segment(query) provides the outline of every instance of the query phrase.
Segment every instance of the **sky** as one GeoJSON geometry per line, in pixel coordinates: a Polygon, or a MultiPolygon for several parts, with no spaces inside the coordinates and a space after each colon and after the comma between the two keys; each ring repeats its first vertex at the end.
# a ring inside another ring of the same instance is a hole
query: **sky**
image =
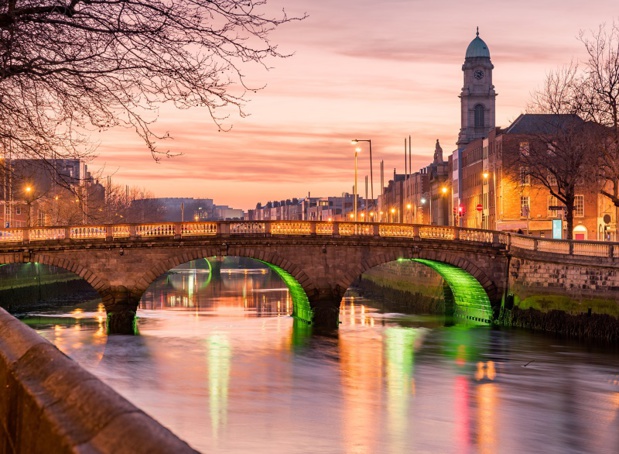
{"type": "MultiPolygon", "coordinates": [[[[221,132],[203,109],[177,110],[164,106],[160,112],[156,131],[169,132],[173,139],[159,145],[177,156],[156,163],[139,138],[129,131],[109,131],[98,140],[97,157],[88,163],[89,168],[112,176],[112,182],[146,189],[156,197],[212,198],[216,204],[247,210],[259,203],[307,196],[322,197],[354,192],[354,149],[350,139],[371,139],[375,197],[380,191],[379,162],[384,161],[385,183],[397,172],[404,173],[404,139],[411,136],[413,172],[431,163],[437,138],[440,142],[446,158],[455,148],[460,125],[460,92],[463,83],[462,66],[467,46],[475,36],[476,28],[490,49],[496,93],[496,126],[506,127],[526,110],[532,93],[541,87],[547,73],[586,57],[578,35],[619,19],[619,3],[615,0],[524,0],[516,1],[492,0],[268,0],[268,9],[277,12],[284,8],[289,16],[309,14],[305,20],[284,25],[270,36],[281,52],[294,54],[286,59],[268,60],[269,70],[252,67],[245,68],[249,83],[265,88],[251,94],[244,110],[251,115],[243,118],[233,113],[229,120],[230,132],[221,132]]],[[[365,195],[365,176],[370,174],[367,143],[357,157],[359,193],[365,195]]]]}

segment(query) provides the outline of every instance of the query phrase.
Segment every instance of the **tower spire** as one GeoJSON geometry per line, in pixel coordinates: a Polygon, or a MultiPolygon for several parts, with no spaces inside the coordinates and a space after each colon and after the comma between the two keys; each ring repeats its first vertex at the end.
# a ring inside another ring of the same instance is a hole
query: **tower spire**
{"type": "Polygon", "coordinates": [[[479,37],[479,26],[477,26],[476,36],[479,37]]]}

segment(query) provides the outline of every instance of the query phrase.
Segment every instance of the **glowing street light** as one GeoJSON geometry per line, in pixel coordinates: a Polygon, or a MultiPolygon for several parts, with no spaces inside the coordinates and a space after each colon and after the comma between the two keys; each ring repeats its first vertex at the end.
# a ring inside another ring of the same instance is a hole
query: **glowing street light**
{"type": "Polygon", "coordinates": [[[485,211],[485,206],[486,206],[484,198],[484,187],[489,176],[489,173],[485,170],[482,174],[483,179],[482,183],[481,194],[481,199],[482,209],[480,213],[481,217],[480,226],[483,230],[485,227],[484,217],[485,211]]]}
{"type": "Polygon", "coordinates": [[[374,201],[373,188],[373,175],[372,154],[372,144],[371,139],[354,139],[350,142],[354,145],[356,145],[360,142],[368,142],[369,146],[369,150],[370,172],[370,187],[371,193],[370,193],[372,201],[374,201]]]}
{"type": "Polygon", "coordinates": [[[356,147],[354,157],[354,187],[353,194],[354,198],[353,203],[354,221],[356,222],[358,220],[357,213],[357,200],[358,188],[357,184],[358,176],[358,154],[361,150],[361,147],[356,147]]]}
{"type": "Polygon", "coordinates": [[[26,195],[25,200],[26,200],[27,208],[27,227],[30,228],[31,226],[31,207],[33,200],[32,194],[33,192],[33,187],[29,185],[23,188],[26,195]]]}

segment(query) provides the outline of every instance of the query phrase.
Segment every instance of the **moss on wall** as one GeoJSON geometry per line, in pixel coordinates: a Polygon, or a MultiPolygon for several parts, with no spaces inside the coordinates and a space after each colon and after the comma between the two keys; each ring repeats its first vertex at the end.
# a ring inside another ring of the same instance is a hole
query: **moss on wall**
{"type": "Polygon", "coordinates": [[[570,338],[586,340],[600,340],[615,343],[619,340],[619,319],[606,314],[585,313],[575,314],[569,314],[561,310],[552,310],[545,312],[534,308],[523,309],[515,306],[512,310],[504,310],[500,323],[504,326],[523,328],[560,335],[570,338]]]}

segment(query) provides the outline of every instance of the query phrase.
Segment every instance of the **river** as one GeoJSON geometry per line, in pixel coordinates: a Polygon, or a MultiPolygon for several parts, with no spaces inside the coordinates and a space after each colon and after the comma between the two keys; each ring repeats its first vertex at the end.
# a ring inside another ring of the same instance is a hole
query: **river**
{"type": "Polygon", "coordinates": [[[139,311],[139,336],[106,336],[104,307],[96,302],[31,314],[23,320],[78,362],[201,452],[211,453],[619,453],[619,355],[615,348],[587,345],[523,331],[493,329],[489,327],[445,326],[444,319],[389,311],[388,305],[350,296],[342,302],[340,331],[331,335],[312,334],[306,325],[291,318],[292,302],[283,282],[268,269],[222,269],[220,278],[203,269],[189,268],[161,277],[143,297],[139,311]]]}

